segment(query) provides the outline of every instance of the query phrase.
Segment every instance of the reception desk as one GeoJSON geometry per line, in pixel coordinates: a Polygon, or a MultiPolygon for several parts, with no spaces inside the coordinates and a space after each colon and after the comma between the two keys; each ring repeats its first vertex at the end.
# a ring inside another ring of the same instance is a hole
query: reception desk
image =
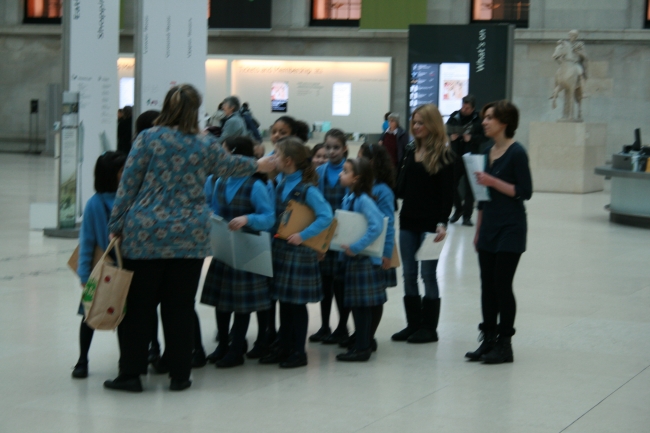
{"type": "Polygon", "coordinates": [[[615,169],[608,165],[595,168],[595,174],[611,177],[611,201],[609,206],[610,214],[610,221],[621,224],[631,225],[639,227],[650,228],[650,173],[615,169]]]}

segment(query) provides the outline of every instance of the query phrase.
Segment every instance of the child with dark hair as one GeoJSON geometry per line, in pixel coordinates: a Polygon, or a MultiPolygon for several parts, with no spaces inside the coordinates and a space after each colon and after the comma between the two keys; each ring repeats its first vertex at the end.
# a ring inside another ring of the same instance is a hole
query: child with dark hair
{"type": "MultiPolygon", "coordinates": [[[[109,243],[108,222],[115,198],[116,193],[126,160],[126,156],[121,152],[106,152],[97,159],[94,172],[94,186],[96,193],[88,201],[85,207],[80,233],[79,255],[77,272],[83,289],[92,271],[94,252],[96,247],[106,251],[109,243]]],[[[79,334],[80,348],[80,355],[72,373],[72,378],[86,378],[88,374],[88,353],[94,333],[93,329],[88,326],[83,318],[81,322],[79,334]]],[[[79,305],[79,314],[84,315],[83,306],[79,305]]]]}
{"type": "Polygon", "coordinates": [[[161,115],[160,111],[154,110],[148,110],[139,115],[136,121],[136,132],[135,137],[139,134],[144,130],[148,129],[154,126],[154,121],[161,115]]]}
{"type": "Polygon", "coordinates": [[[382,305],[387,301],[384,278],[380,269],[381,259],[358,254],[379,238],[383,228],[383,215],[371,196],[374,182],[373,168],[368,159],[362,158],[347,160],[340,175],[340,182],[342,186],[349,188],[350,192],[343,200],[342,209],[364,214],[368,224],[366,233],[357,241],[350,245],[343,245],[344,285],[345,306],[352,309],[355,326],[355,341],[353,346],[349,348],[348,352],[337,355],[337,360],[350,362],[367,361],[372,353],[371,339],[373,334],[371,308],[382,305]]]}
{"type": "MultiPolygon", "coordinates": [[[[390,267],[395,243],[395,197],[393,192],[395,177],[395,170],[390,157],[386,148],[380,145],[364,143],[360,148],[358,156],[368,159],[371,163],[375,177],[375,182],[372,188],[372,195],[383,215],[388,218],[388,224],[381,265],[385,287],[397,287],[396,269],[390,267]]],[[[374,337],[383,314],[383,304],[371,307],[372,322],[371,327],[371,344],[373,351],[377,351],[377,343],[374,337]]]]}
{"type": "MultiPolygon", "coordinates": [[[[216,362],[217,368],[229,368],[244,364],[245,339],[250,320],[250,313],[256,311],[259,329],[254,348],[247,354],[249,358],[259,358],[267,353],[266,329],[270,312],[269,279],[261,275],[237,270],[214,258],[208,272],[200,301],[205,304],[215,306],[218,331],[221,337],[214,353],[208,356],[208,360],[216,362]],[[234,321],[230,332],[230,319],[234,312],[234,321]],[[229,333],[232,339],[229,343],[229,333]]],[[[275,222],[274,204],[264,179],[258,173],[252,176],[221,178],[216,181],[214,192],[210,205],[215,214],[229,221],[229,228],[235,231],[244,228],[257,232],[270,230],[275,222]]],[[[254,153],[254,143],[250,138],[244,137],[228,138],[224,143],[224,147],[232,154],[252,157],[254,153]]]]}
{"type": "MultiPolygon", "coordinates": [[[[301,232],[292,234],[286,239],[274,239],[272,247],[274,276],[271,291],[273,299],[280,302],[280,333],[279,347],[271,354],[260,359],[260,363],[265,364],[279,363],[281,368],[293,368],[307,365],[307,356],[305,347],[308,325],[307,303],[316,302],[322,299],[321,280],[317,252],[303,245],[303,241],[317,235],[327,228],[332,222],[332,209],[315,186],[318,181],[318,177],[310,161],[310,151],[299,138],[287,137],[276,143],[276,161],[278,169],[284,174],[276,190],[276,214],[278,218],[285,211],[289,200],[295,200],[303,203],[312,209],[316,220],[301,232]]],[[[276,222],[275,231],[280,223],[276,222]]]]}
{"type": "Polygon", "coordinates": [[[318,143],[312,148],[311,153],[312,163],[316,168],[324,164],[328,161],[327,154],[326,150],[323,143],[318,143]]]}

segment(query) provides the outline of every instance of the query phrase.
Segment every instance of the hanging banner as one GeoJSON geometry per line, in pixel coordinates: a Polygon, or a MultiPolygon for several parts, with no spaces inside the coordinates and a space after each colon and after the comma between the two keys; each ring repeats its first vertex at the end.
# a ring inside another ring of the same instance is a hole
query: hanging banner
{"type": "Polygon", "coordinates": [[[61,140],[61,145],[59,157],[58,178],[58,229],[71,229],[75,228],[76,222],[77,184],[78,155],[79,109],[79,94],[75,92],[64,92],[62,99],[61,140]]]}
{"type": "Polygon", "coordinates": [[[136,92],[140,93],[136,97],[139,113],[150,110],[161,110],[167,90],[178,84],[192,84],[203,96],[206,84],[207,27],[206,4],[205,0],[138,0],[140,13],[136,38],[136,92]]]}
{"type": "Polygon", "coordinates": [[[79,139],[82,144],[79,154],[81,171],[78,176],[79,180],[78,209],[82,209],[87,201],[94,193],[94,166],[99,155],[105,151],[116,148],[118,96],[116,67],[119,49],[119,28],[120,2],[113,0],[71,0],[69,9],[63,12],[67,14],[70,25],[69,52],[69,91],[79,93],[79,139]]]}

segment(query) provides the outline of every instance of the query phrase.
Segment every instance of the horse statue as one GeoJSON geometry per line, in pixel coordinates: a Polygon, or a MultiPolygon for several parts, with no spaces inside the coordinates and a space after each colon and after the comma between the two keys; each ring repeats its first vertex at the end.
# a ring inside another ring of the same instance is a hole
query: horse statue
{"type": "Polygon", "coordinates": [[[583,88],[586,77],[585,68],[586,56],[583,51],[583,44],[575,41],[577,37],[577,31],[570,32],[570,40],[559,40],[552,57],[560,65],[555,75],[555,88],[551,97],[553,110],[556,108],[556,101],[561,91],[564,91],[564,103],[563,116],[560,121],[578,122],[582,121],[581,104],[583,97],[583,88]],[[577,116],[574,115],[574,100],[577,105],[577,116]]]}

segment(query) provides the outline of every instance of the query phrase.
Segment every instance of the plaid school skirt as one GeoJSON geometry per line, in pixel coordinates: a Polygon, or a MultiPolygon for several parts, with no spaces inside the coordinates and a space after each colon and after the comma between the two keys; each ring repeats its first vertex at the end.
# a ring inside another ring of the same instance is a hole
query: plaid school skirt
{"type": "Polygon", "coordinates": [[[214,306],[219,311],[241,313],[248,313],[270,309],[269,278],[258,274],[236,270],[220,261],[213,259],[207,273],[201,297],[201,303],[214,306]]]}
{"type": "Polygon", "coordinates": [[[384,278],[384,281],[385,287],[397,287],[398,284],[397,279],[396,269],[394,268],[390,268],[392,269],[384,270],[382,268],[381,272],[384,278]]]}
{"type": "Polygon", "coordinates": [[[345,257],[344,294],[344,305],[347,307],[367,307],[381,305],[387,302],[385,279],[380,266],[373,265],[371,259],[366,256],[357,256],[355,257],[345,257]]]}
{"type": "Polygon", "coordinates": [[[289,245],[286,240],[274,239],[272,244],[273,266],[274,277],[271,287],[271,298],[286,303],[303,304],[320,301],[323,296],[320,270],[316,251],[304,246],[297,246],[289,245]]]}
{"type": "Polygon", "coordinates": [[[326,277],[331,277],[340,278],[343,270],[342,266],[342,262],[339,260],[340,256],[340,252],[336,251],[327,251],[325,257],[319,264],[320,268],[321,276],[326,277]]]}

